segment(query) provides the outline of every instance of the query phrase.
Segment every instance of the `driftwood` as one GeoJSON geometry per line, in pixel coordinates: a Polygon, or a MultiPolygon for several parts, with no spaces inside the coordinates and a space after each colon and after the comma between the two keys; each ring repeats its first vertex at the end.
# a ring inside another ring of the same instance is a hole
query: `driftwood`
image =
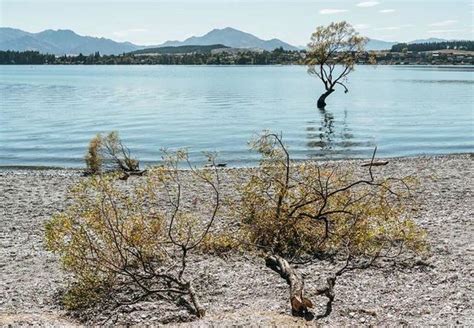
{"type": "Polygon", "coordinates": [[[216,167],[221,168],[227,167],[227,163],[217,163],[215,164],[209,163],[204,165],[204,168],[212,168],[216,167]]]}
{"type": "Polygon", "coordinates": [[[124,171],[122,176],[119,177],[120,180],[124,180],[126,181],[131,176],[142,176],[148,171],[146,170],[142,170],[140,171],[124,171]]]}
{"type": "Polygon", "coordinates": [[[390,162],[386,161],[377,161],[379,162],[374,162],[362,164],[361,167],[380,166],[383,166],[388,164],[390,162]]]}
{"type": "Polygon", "coordinates": [[[284,278],[290,287],[290,301],[293,315],[306,316],[309,312],[308,308],[313,308],[313,303],[308,299],[304,297],[304,282],[302,276],[294,269],[290,265],[286,260],[281,257],[276,255],[273,255],[266,258],[266,266],[279,274],[283,278],[284,278]]]}

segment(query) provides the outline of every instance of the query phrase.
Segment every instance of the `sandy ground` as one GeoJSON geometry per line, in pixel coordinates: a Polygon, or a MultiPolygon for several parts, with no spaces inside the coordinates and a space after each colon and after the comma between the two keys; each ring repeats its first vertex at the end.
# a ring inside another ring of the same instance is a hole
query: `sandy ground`
{"type": "MultiPolygon", "coordinates": [[[[432,251],[427,264],[410,267],[396,266],[349,273],[338,280],[334,310],[330,317],[315,322],[289,316],[288,288],[285,282],[273,272],[266,268],[261,259],[234,255],[226,259],[215,257],[196,257],[193,264],[200,279],[199,292],[208,311],[206,319],[174,325],[187,326],[335,326],[360,325],[390,326],[409,325],[421,326],[442,325],[474,326],[473,297],[474,276],[473,247],[474,228],[472,222],[474,214],[473,197],[473,154],[392,159],[388,165],[376,169],[378,173],[401,175],[414,174],[421,182],[417,192],[423,207],[416,215],[416,221],[428,231],[432,251]]],[[[61,309],[56,300],[57,293],[64,287],[64,278],[55,256],[47,252],[43,246],[44,221],[67,204],[67,188],[82,178],[81,172],[70,170],[0,170],[0,325],[15,325],[75,326],[82,324],[61,309]]],[[[190,316],[182,309],[167,309],[157,302],[144,302],[122,309],[113,320],[116,324],[157,325],[178,320],[187,320],[190,316]]],[[[323,310],[324,298],[312,295],[332,268],[326,263],[316,263],[300,269],[305,276],[308,296],[318,305],[316,312],[323,310]]],[[[339,161],[338,165],[360,167],[361,161],[339,161]]],[[[88,324],[100,323],[108,314],[98,314],[88,324]]],[[[224,169],[222,175],[227,176],[236,170],[224,169]]],[[[238,170],[240,175],[245,176],[245,170],[238,170]]]]}

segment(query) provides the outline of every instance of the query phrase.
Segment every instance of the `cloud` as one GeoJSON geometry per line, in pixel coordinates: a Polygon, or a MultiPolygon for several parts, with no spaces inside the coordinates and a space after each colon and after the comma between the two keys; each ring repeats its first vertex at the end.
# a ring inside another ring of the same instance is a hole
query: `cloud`
{"type": "Polygon", "coordinates": [[[427,32],[430,34],[437,34],[452,33],[459,32],[463,32],[466,30],[460,29],[441,29],[437,30],[431,30],[427,32]]]}
{"type": "Polygon", "coordinates": [[[336,14],[347,12],[349,10],[341,9],[323,9],[318,12],[323,15],[336,14]]]}
{"type": "Polygon", "coordinates": [[[377,1],[366,1],[364,2],[358,3],[357,6],[360,7],[372,7],[377,5],[381,3],[377,1]]]}
{"type": "Polygon", "coordinates": [[[383,14],[385,14],[392,13],[396,11],[395,9],[386,9],[378,11],[383,14]]]}
{"type": "Polygon", "coordinates": [[[412,24],[402,24],[404,25],[393,26],[378,28],[376,28],[376,30],[385,31],[390,31],[399,30],[403,28],[410,28],[415,26],[412,24]]]}
{"type": "Polygon", "coordinates": [[[370,28],[370,25],[366,24],[355,24],[353,27],[357,30],[361,30],[370,28]]]}
{"type": "Polygon", "coordinates": [[[436,22],[429,25],[429,26],[436,27],[440,27],[453,25],[457,23],[459,21],[455,20],[446,20],[444,21],[436,22]]]}
{"type": "Polygon", "coordinates": [[[392,26],[390,27],[376,28],[376,30],[387,31],[395,30],[399,30],[402,28],[399,26],[392,26]]]}
{"type": "Polygon", "coordinates": [[[147,32],[148,30],[144,28],[132,28],[126,30],[118,31],[111,33],[115,36],[120,37],[125,37],[130,35],[130,34],[147,32]]]}
{"type": "Polygon", "coordinates": [[[130,29],[127,31],[134,32],[146,32],[149,30],[142,28],[133,28],[135,29],[130,29]]]}

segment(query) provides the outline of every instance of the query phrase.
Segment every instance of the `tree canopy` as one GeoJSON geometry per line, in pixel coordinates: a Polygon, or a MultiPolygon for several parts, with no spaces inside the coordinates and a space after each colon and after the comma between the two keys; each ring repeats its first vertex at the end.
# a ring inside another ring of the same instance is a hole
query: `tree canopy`
{"type": "Polygon", "coordinates": [[[305,63],[308,65],[308,73],[317,77],[324,83],[325,91],[318,101],[318,108],[324,108],[326,104],[325,100],[335,89],[336,85],[342,86],[347,93],[348,89],[344,82],[348,75],[352,72],[357,61],[357,57],[359,53],[363,52],[368,39],[359,35],[349,23],[343,21],[336,23],[334,22],[327,26],[319,26],[311,36],[305,63]],[[336,68],[340,65],[340,69],[336,68]]]}

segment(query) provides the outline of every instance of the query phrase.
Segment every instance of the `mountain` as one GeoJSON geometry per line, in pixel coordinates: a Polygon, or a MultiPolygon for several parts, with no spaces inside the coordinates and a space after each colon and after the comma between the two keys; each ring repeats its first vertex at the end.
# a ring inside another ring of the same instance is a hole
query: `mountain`
{"type": "Polygon", "coordinates": [[[393,45],[397,44],[399,42],[392,42],[379,40],[373,39],[369,39],[368,43],[366,45],[366,50],[370,50],[374,51],[379,50],[389,50],[391,49],[393,45]]]}
{"type": "Polygon", "coordinates": [[[299,50],[298,48],[282,41],[278,39],[264,40],[253,35],[230,27],[222,29],[215,29],[202,36],[194,36],[182,41],[168,41],[158,46],[159,47],[181,46],[190,45],[208,45],[221,44],[233,48],[258,48],[270,51],[280,47],[286,50],[299,50]]]}
{"type": "MultiPolygon", "coordinates": [[[[398,44],[398,42],[382,41],[384,40],[370,39],[369,37],[369,40],[366,45],[364,49],[371,51],[390,50],[393,45],[398,44]]],[[[307,49],[307,47],[305,46],[301,46],[300,49],[307,49]]]]}
{"type": "Polygon", "coordinates": [[[407,43],[410,44],[417,44],[430,43],[445,42],[449,40],[437,38],[429,38],[427,39],[422,39],[414,40],[407,43]]]}
{"type": "Polygon", "coordinates": [[[4,42],[20,38],[32,34],[18,29],[3,27],[1,28],[0,29],[0,42],[4,42]]]}
{"type": "Polygon", "coordinates": [[[169,41],[157,46],[142,46],[133,44],[129,42],[117,42],[109,39],[86,36],[81,36],[70,30],[47,30],[37,33],[31,33],[14,28],[0,27],[0,50],[13,50],[17,51],[34,50],[44,53],[49,53],[58,55],[69,54],[77,54],[81,53],[85,55],[98,51],[102,54],[120,54],[126,52],[130,52],[146,48],[185,46],[222,45],[234,48],[257,48],[271,51],[277,48],[281,47],[287,50],[298,50],[298,48],[293,46],[278,39],[263,40],[251,34],[240,31],[229,27],[222,29],[215,29],[202,36],[194,36],[182,41],[169,41]]]}
{"type": "Polygon", "coordinates": [[[35,50],[43,53],[47,53],[59,55],[68,54],[77,54],[81,53],[85,55],[98,51],[102,54],[118,54],[144,48],[128,42],[117,42],[109,39],[86,36],[81,36],[70,30],[47,30],[37,33],[30,33],[18,29],[8,28],[0,28],[0,50],[14,50],[18,51],[35,50]]]}
{"type": "MultiPolygon", "coordinates": [[[[369,39],[369,41],[366,46],[367,51],[368,50],[389,50],[391,49],[393,45],[399,44],[401,42],[391,42],[373,39],[369,39]]],[[[432,43],[443,42],[448,41],[448,40],[437,38],[430,38],[426,39],[420,39],[407,42],[407,44],[415,44],[432,43]]]]}

